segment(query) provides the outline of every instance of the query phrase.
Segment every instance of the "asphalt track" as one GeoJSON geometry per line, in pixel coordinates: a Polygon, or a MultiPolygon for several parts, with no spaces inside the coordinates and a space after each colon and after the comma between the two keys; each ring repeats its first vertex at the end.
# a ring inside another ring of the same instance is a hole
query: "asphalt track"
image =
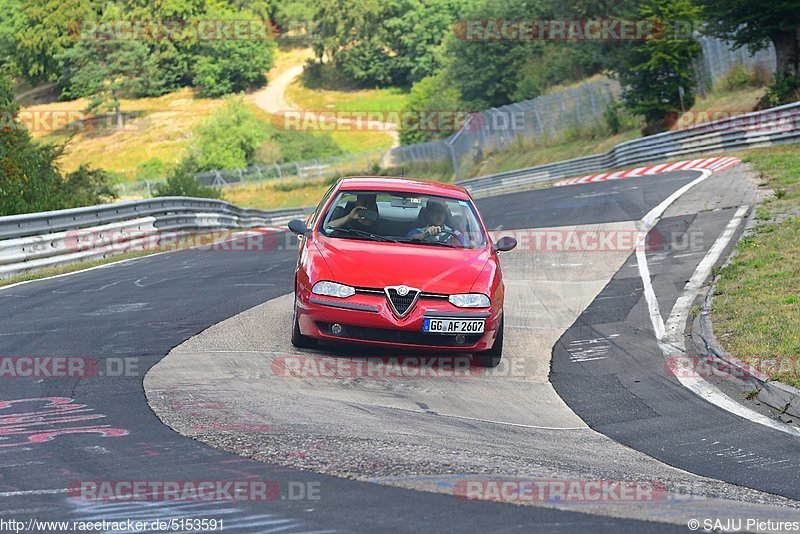
{"type": "MultiPolygon", "coordinates": [[[[184,251],[155,256],[0,290],[0,356],[51,356],[78,355],[101,360],[129,358],[133,368],[128,376],[77,378],[4,378],[0,384],[0,401],[23,401],[0,405],[0,416],[43,411],[58,398],[72,399],[102,419],[51,421],[34,429],[56,431],[48,441],[28,442],[29,433],[9,432],[0,435],[0,508],[3,518],[65,520],[188,517],[225,519],[225,529],[237,532],[351,530],[409,531],[558,531],[629,532],[677,530],[678,526],[543,507],[525,507],[489,502],[463,501],[447,495],[341,478],[245,459],[182,436],[163,424],[148,407],[142,384],[145,373],[175,347],[217,323],[288,293],[294,267],[295,251],[274,249],[266,251],[184,251]],[[70,497],[66,488],[80,480],[226,480],[255,478],[275,481],[285,495],[291,483],[318,483],[322,497],[317,501],[281,499],[271,502],[88,502],[70,497]]],[[[601,294],[614,304],[590,304],[556,347],[551,380],[568,405],[594,429],[648,455],[693,472],[792,499],[797,499],[796,439],[764,429],[723,412],[696,398],[664,374],[644,319],[636,286],[627,263],[601,294]],[[619,357],[574,365],[563,352],[570,341],[585,338],[586,330],[624,334],[619,357]],[[736,449],[757,451],[764,461],[744,464],[736,449]],[[720,443],[710,448],[703,444],[710,436],[720,443]]],[[[697,173],[684,172],[617,182],[531,191],[482,200],[478,205],[491,228],[535,228],[638,220],[670,194],[693,179],[697,173]]],[[[667,258],[654,276],[662,305],[666,310],[699,259],[667,258]]],[[[708,233],[718,231],[729,212],[722,210],[692,218],[664,219],[662,225],[698,224],[708,233]]]]}

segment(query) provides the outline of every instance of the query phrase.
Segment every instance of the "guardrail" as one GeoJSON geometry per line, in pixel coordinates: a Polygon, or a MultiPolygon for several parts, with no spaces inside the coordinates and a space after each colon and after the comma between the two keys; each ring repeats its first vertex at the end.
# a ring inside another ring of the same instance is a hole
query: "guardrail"
{"type": "Polygon", "coordinates": [[[0,279],[17,274],[75,262],[95,260],[124,252],[144,250],[157,239],[173,240],[182,233],[191,232],[201,233],[282,225],[294,218],[301,217],[310,212],[310,208],[292,208],[266,211],[242,208],[221,200],[180,197],[164,197],[152,199],[29,214],[0,217],[0,279]]]}
{"type": "Polygon", "coordinates": [[[473,196],[482,197],[516,189],[531,184],[546,183],[551,181],[594,172],[624,168],[643,163],[653,163],[673,158],[789,143],[800,142],[800,101],[787,105],[698,125],[678,131],[666,132],[621,143],[607,153],[587,156],[549,164],[484,176],[456,182],[470,191],[473,196]]]}

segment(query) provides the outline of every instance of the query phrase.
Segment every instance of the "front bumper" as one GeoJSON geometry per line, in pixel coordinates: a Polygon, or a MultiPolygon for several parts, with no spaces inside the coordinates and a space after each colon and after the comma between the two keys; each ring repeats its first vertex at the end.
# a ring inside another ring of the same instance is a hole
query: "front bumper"
{"type": "Polygon", "coordinates": [[[397,318],[382,292],[376,290],[361,291],[345,299],[319,296],[304,291],[297,295],[297,311],[300,330],[303,335],[317,339],[366,345],[410,349],[421,349],[441,351],[476,352],[491,349],[494,343],[502,311],[502,303],[493,303],[491,308],[469,310],[452,306],[445,297],[422,294],[405,317],[397,318]],[[460,335],[423,333],[423,320],[427,316],[485,320],[484,332],[480,334],[464,334],[460,335]],[[332,324],[341,325],[341,332],[334,334],[331,329],[332,324]]]}

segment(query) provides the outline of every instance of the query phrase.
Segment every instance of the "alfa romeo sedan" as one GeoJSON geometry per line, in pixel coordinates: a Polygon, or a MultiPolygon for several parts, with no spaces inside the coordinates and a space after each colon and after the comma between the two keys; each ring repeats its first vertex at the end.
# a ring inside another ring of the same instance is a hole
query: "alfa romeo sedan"
{"type": "Polygon", "coordinates": [[[341,179],[332,186],[306,221],[292,220],[288,228],[301,238],[296,272],[292,338],[293,346],[304,348],[314,347],[319,341],[352,343],[390,348],[474,353],[482,366],[499,365],[503,346],[503,309],[504,287],[497,251],[510,251],[517,244],[513,238],[505,237],[494,243],[489,240],[484,224],[468,192],[456,185],[397,178],[358,177],[341,179]]]}

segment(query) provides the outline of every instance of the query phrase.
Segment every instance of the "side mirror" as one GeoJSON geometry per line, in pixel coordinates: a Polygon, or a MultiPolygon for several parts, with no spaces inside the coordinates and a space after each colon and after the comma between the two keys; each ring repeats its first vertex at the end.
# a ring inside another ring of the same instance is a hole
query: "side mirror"
{"type": "Polygon", "coordinates": [[[509,251],[513,249],[517,246],[517,241],[514,237],[504,236],[499,239],[495,245],[497,250],[503,252],[509,251]]]}
{"type": "Polygon", "coordinates": [[[307,227],[303,221],[295,219],[290,221],[288,225],[289,230],[293,232],[294,234],[306,236],[311,232],[307,227]]]}

